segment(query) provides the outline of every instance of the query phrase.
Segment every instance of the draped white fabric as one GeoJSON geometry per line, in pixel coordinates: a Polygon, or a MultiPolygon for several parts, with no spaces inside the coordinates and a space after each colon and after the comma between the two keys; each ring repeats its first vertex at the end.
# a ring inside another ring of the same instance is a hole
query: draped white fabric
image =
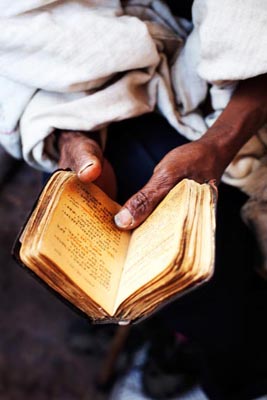
{"type": "MultiPolygon", "coordinates": [[[[12,154],[18,157],[22,155],[27,162],[36,167],[51,171],[56,167],[56,162],[44,150],[44,140],[49,137],[55,128],[79,130],[95,130],[106,126],[111,122],[150,112],[157,108],[176,130],[192,140],[199,138],[214,121],[227,104],[235,87],[236,81],[267,72],[267,9],[265,0],[222,0],[218,3],[211,0],[195,0],[193,8],[194,28],[192,32],[190,23],[173,17],[164,3],[158,0],[130,0],[126,1],[104,0],[0,0],[0,143],[12,154]],[[204,119],[198,108],[207,95],[209,89],[214,113],[204,119]]],[[[242,157],[228,168],[224,177],[226,181],[244,189],[254,172],[262,165],[261,161],[266,152],[266,133],[262,129],[260,138],[255,131],[255,136],[242,151],[242,157]]]]}

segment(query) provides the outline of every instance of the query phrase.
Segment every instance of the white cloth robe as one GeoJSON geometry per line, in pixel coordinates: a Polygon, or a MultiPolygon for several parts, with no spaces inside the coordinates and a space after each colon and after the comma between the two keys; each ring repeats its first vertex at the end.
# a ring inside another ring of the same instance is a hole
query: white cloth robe
{"type": "MultiPolygon", "coordinates": [[[[237,81],[267,72],[267,9],[265,0],[220,0],[195,0],[193,8],[193,29],[190,33],[191,24],[173,17],[165,4],[158,0],[130,0],[126,1],[108,0],[0,0],[0,143],[15,157],[23,157],[32,166],[49,171],[57,167],[56,159],[51,156],[52,152],[46,153],[44,147],[45,139],[47,147],[52,143],[54,129],[95,130],[106,127],[110,122],[132,117],[158,109],[175,129],[191,140],[195,140],[202,136],[228,103],[237,81]],[[208,83],[212,84],[210,91],[214,113],[204,119],[197,107],[207,96],[208,83]]],[[[239,187],[250,194],[255,180],[265,163],[267,136],[264,128],[257,133],[240,152],[239,161],[234,160],[224,175],[224,181],[239,187]]]]}

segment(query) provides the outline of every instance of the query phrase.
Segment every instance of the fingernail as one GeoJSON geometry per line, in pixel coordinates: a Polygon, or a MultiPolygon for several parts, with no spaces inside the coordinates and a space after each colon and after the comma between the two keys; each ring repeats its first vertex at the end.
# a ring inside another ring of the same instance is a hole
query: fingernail
{"type": "Polygon", "coordinates": [[[131,227],[132,226],[134,221],[133,217],[127,208],[123,208],[114,218],[115,222],[118,227],[123,228],[131,227]]]}
{"type": "Polygon", "coordinates": [[[90,167],[95,163],[91,162],[89,163],[84,166],[79,170],[78,175],[80,175],[88,168],[90,167]]]}

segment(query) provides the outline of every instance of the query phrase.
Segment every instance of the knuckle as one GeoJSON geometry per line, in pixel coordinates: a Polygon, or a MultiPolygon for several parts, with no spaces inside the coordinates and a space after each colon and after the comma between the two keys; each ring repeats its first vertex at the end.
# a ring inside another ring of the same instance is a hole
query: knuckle
{"type": "Polygon", "coordinates": [[[157,188],[158,191],[162,191],[169,190],[176,182],[176,181],[173,168],[172,168],[168,166],[166,166],[159,168],[160,169],[155,168],[154,173],[154,178],[157,188]]]}
{"type": "Polygon", "coordinates": [[[143,191],[139,191],[132,199],[130,205],[132,210],[133,209],[134,210],[133,214],[144,214],[149,210],[150,200],[151,197],[148,195],[143,191]]]}

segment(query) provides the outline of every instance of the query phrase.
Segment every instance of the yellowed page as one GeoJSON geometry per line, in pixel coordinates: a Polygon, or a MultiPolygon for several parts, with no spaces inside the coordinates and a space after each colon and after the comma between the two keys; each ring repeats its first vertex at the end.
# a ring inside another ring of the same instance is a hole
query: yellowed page
{"type": "Polygon", "coordinates": [[[119,288],[119,292],[117,297],[116,308],[128,297],[138,289],[153,279],[167,268],[177,256],[179,252],[179,244],[182,243],[184,232],[183,228],[188,209],[190,189],[191,181],[184,180],[172,190],[164,200],[141,226],[133,232],[119,288]]]}
{"type": "Polygon", "coordinates": [[[72,177],[68,182],[47,224],[41,239],[38,249],[41,255],[53,261],[75,284],[111,315],[113,315],[115,299],[130,238],[130,233],[120,231],[114,226],[113,217],[120,207],[112,201],[94,185],[87,186],[87,188],[78,181],[76,177],[72,177]]]}

